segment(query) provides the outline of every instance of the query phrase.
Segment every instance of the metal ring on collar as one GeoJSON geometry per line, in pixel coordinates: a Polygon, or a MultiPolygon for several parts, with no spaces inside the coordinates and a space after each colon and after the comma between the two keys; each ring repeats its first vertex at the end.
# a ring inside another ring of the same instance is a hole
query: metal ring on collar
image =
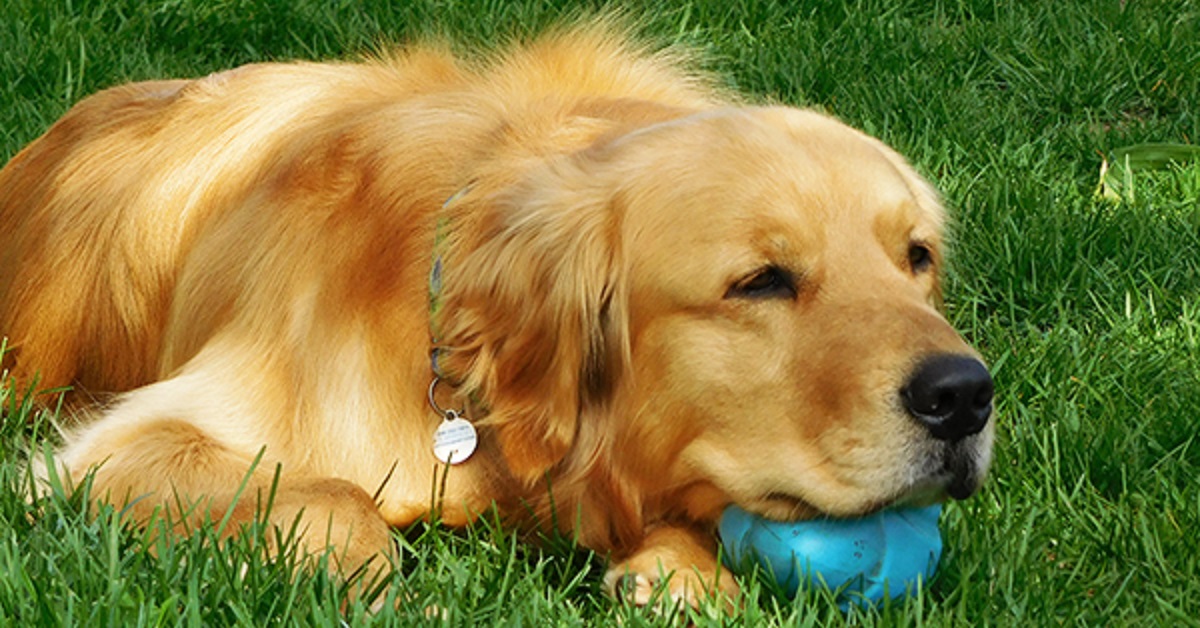
{"type": "Polygon", "coordinates": [[[441,408],[437,403],[435,399],[435,390],[437,385],[440,381],[440,377],[435,376],[432,380],[428,389],[428,402],[433,410],[447,420],[452,420],[461,417],[465,412],[465,408],[461,410],[446,410],[441,408]]]}

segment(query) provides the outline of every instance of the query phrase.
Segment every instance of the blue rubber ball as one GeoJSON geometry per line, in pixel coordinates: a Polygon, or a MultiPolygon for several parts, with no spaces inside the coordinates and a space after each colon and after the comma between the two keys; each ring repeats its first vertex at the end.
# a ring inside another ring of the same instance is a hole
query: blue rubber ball
{"type": "Polygon", "coordinates": [[[805,587],[822,586],[840,590],[839,603],[846,610],[851,602],[861,605],[883,601],[885,595],[895,598],[915,590],[918,582],[926,582],[932,577],[941,554],[942,543],[938,522],[941,505],[927,507],[889,509],[866,517],[851,519],[822,519],[794,522],[771,521],[731,505],[725,510],[719,524],[720,537],[735,570],[757,563],[770,572],[790,596],[794,596],[803,582],[805,587]]]}

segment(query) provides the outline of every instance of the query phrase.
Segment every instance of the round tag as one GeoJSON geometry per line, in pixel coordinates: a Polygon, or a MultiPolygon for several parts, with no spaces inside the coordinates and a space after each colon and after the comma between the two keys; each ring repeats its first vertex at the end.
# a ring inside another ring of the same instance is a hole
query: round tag
{"type": "Polygon", "coordinates": [[[477,434],[473,425],[468,421],[459,417],[451,419],[447,418],[440,424],[434,434],[434,454],[442,463],[458,464],[468,459],[476,449],[477,443],[477,434]]]}

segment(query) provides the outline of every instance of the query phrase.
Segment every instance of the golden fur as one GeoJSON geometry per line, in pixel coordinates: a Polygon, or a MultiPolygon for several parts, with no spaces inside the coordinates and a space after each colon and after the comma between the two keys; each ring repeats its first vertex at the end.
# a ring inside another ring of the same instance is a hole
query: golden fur
{"type": "MultiPolygon", "coordinates": [[[[448,471],[442,519],[461,526],[495,503],[513,525],[554,522],[616,560],[610,581],[629,570],[642,591],[665,570],[679,570],[672,590],[693,596],[699,584],[737,590],[728,576],[717,582],[712,524],[730,502],[775,518],[862,514],[893,503],[941,500],[952,482],[973,491],[989,463],[992,428],[953,444],[933,439],[899,408],[897,392],[923,355],[974,355],[937,311],[943,215],[935,192],[893,150],[825,116],[785,107],[747,107],[730,101],[667,54],[648,54],[599,25],[553,34],[484,63],[463,61],[436,46],[419,47],[373,62],[260,64],[195,79],[118,86],[85,99],[0,171],[0,330],[12,347],[5,364],[21,383],[76,387],[68,400],[75,409],[105,399],[95,417],[71,431],[58,457],[72,478],[96,467],[94,491],[118,502],[137,497],[136,517],[178,495],[223,512],[260,451],[250,487],[262,489],[281,470],[274,520],[288,523],[303,511],[311,550],[332,546],[344,566],[389,552],[389,529],[425,517],[440,469],[429,444],[440,419],[425,401],[431,376],[427,283],[438,216],[449,219],[440,321],[452,385],[438,387],[442,406],[466,406],[482,437],[478,453],[448,471]],[[763,270],[779,269],[796,284],[783,292],[763,270]]],[[[254,515],[239,505],[235,521],[254,515]]]]}

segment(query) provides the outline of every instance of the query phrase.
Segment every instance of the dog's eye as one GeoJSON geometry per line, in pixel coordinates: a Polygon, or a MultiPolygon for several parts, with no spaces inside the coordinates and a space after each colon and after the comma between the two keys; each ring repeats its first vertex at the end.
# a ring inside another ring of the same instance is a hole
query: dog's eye
{"type": "Polygon", "coordinates": [[[797,289],[794,277],[790,272],[775,266],[767,266],[758,270],[731,286],[727,292],[724,298],[751,298],[755,299],[776,298],[795,298],[797,289]]]}
{"type": "Polygon", "coordinates": [[[930,249],[927,245],[920,243],[913,243],[909,247],[907,256],[911,271],[915,274],[921,273],[932,267],[933,263],[933,255],[930,249]]]}

